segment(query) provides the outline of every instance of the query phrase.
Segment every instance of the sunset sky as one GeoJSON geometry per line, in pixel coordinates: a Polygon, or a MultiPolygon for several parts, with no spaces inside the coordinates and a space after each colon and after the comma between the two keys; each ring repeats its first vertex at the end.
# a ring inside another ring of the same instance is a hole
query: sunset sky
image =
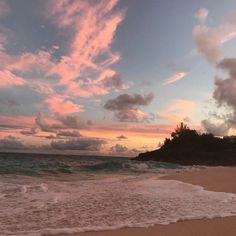
{"type": "Polygon", "coordinates": [[[0,149],[47,150],[58,152],[70,151],[81,153],[94,153],[130,156],[149,150],[156,149],[166,136],[167,138],[175,126],[182,121],[203,132],[208,131],[220,136],[234,133],[236,122],[236,57],[236,0],[177,0],[32,0],[0,0],[0,149]]]}

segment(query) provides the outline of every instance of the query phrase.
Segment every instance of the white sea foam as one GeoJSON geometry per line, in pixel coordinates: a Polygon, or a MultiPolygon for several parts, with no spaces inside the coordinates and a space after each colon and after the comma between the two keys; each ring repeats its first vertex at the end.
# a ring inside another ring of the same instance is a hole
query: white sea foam
{"type": "Polygon", "coordinates": [[[150,175],[142,175],[138,176],[113,176],[104,178],[75,181],[61,181],[32,178],[27,178],[27,182],[22,178],[14,180],[4,179],[0,179],[0,235],[19,235],[36,236],[44,234],[69,233],[113,229],[125,227],[144,227],[156,224],[167,224],[181,220],[207,218],[222,217],[236,215],[236,195],[231,193],[227,193],[207,191],[201,187],[188,184],[173,180],[158,180],[156,176],[150,175]]]}

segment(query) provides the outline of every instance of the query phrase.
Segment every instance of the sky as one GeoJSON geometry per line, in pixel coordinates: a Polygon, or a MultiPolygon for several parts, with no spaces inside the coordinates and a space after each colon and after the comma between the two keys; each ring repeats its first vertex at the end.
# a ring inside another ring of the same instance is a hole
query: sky
{"type": "Polygon", "coordinates": [[[169,136],[178,123],[184,122],[201,132],[210,132],[218,136],[231,135],[235,134],[236,115],[236,2],[232,0],[180,0],[176,1],[168,0],[68,0],[0,0],[0,150],[45,150],[59,153],[63,152],[128,156],[134,156],[139,153],[155,149],[169,136]]]}

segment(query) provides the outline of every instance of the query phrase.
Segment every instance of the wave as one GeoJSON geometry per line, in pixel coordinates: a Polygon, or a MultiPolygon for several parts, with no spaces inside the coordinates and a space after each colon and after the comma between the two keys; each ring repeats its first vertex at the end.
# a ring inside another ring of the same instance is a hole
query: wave
{"type": "Polygon", "coordinates": [[[125,160],[120,161],[116,160],[117,161],[108,161],[91,165],[85,165],[81,166],[81,170],[83,171],[98,172],[144,172],[159,172],[163,170],[164,169],[179,169],[184,168],[178,165],[161,162],[147,161],[148,162],[128,161],[129,160],[123,161],[125,160]]]}
{"type": "Polygon", "coordinates": [[[128,173],[137,172],[141,173],[152,172],[157,172],[163,169],[171,169],[182,168],[178,165],[166,163],[160,163],[151,161],[143,162],[136,161],[125,158],[105,157],[83,157],[61,156],[40,156],[32,154],[27,156],[14,154],[7,154],[7,157],[0,155],[0,175],[12,175],[33,176],[37,177],[46,176],[57,176],[66,175],[77,174],[81,172],[98,173],[115,173],[124,172],[128,173]]]}

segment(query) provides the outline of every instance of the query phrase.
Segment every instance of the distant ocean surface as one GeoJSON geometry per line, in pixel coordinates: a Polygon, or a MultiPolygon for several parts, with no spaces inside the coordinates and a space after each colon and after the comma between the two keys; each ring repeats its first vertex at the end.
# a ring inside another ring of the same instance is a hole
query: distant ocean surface
{"type": "Polygon", "coordinates": [[[219,193],[205,190],[201,187],[172,180],[162,180],[157,178],[162,175],[177,171],[182,171],[189,168],[166,163],[148,162],[141,162],[130,160],[126,158],[89,156],[47,155],[16,153],[12,154],[0,153],[0,236],[11,235],[38,236],[46,234],[68,233],[114,229],[125,227],[145,227],[157,224],[167,224],[181,220],[190,219],[210,218],[236,215],[236,195],[229,193],[219,193]]]}

